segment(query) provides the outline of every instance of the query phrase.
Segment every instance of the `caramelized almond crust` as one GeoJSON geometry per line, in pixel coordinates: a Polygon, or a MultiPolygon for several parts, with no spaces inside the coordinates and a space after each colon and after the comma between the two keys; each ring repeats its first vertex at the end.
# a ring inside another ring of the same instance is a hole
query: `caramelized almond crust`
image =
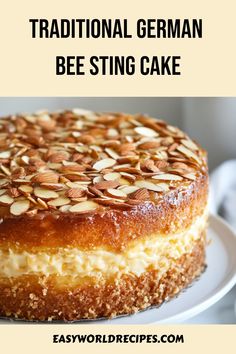
{"type": "Polygon", "coordinates": [[[120,278],[112,279],[95,283],[88,279],[78,283],[74,284],[67,278],[51,276],[49,278],[36,275],[27,275],[14,278],[0,278],[0,316],[24,319],[29,320],[54,320],[75,321],[81,319],[91,319],[103,317],[114,317],[120,315],[132,314],[138,311],[143,310],[153,305],[157,306],[175,296],[201,274],[205,266],[205,234],[196,243],[191,253],[185,254],[173,262],[173,266],[162,277],[158,282],[158,270],[150,270],[144,273],[140,276],[136,276],[131,274],[124,274],[120,278]]]}
{"type": "Polygon", "coordinates": [[[0,225],[0,247],[3,249],[22,249],[27,251],[36,252],[48,247],[54,248],[61,247],[78,247],[83,250],[98,248],[100,247],[114,251],[122,251],[129,246],[131,241],[148,237],[148,235],[157,234],[164,234],[181,232],[189,227],[198,216],[202,215],[206,207],[208,192],[208,174],[206,172],[199,175],[197,179],[184,189],[180,188],[163,195],[160,199],[157,204],[145,202],[132,209],[108,208],[102,211],[97,211],[91,214],[81,215],[70,213],[61,213],[57,215],[49,212],[32,217],[24,215],[17,217],[11,217],[3,219],[0,225]]]}
{"type": "Polygon", "coordinates": [[[54,252],[60,247],[77,247],[83,250],[99,248],[121,252],[134,240],[161,234],[179,233],[187,229],[204,210],[207,202],[208,186],[208,177],[206,152],[182,131],[161,120],[138,114],[134,115],[119,113],[98,113],[76,109],[52,113],[46,112],[38,112],[34,114],[23,114],[0,118],[0,248],[36,252],[48,247],[54,252]]]}

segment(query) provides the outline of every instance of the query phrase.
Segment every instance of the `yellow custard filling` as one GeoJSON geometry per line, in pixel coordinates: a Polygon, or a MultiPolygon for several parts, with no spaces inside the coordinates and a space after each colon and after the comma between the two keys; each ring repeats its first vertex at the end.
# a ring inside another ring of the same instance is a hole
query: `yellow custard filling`
{"type": "Polygon", "coordinates": [[[10,249],[6,252],[0,250],[0,276],[15,277],[22,275],[40,273],[46,276],[53,274],[63,276],[78,276],[82,277],[87,276],[110,276],[117,273],[132,273],[138,276],[150,268],[159,270],[160,276],[167,271],[170,266],[172,261],[177,259],[186,253],[191,252],[195,241],[201,236],[201,232],[205,229],[208,214],[206,209],[203,215],[198,217],[188,229],[181,233],[163,235],[157,234],[143,240],[135,242],[132,246],[121,253],[117,253],[101,249],[97,249],[89,251],[84,251],[77,248],[59,248],[56,253],[45,252],[31,253],[25,251],[18,253],[10,249]]]}

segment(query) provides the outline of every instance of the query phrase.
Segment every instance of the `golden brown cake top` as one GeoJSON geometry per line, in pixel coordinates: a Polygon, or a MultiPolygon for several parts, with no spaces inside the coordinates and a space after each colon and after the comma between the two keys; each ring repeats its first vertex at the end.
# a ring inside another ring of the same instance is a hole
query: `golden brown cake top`
{"type": "Polygon", "coordinates": [[[185,134],[177,128],[172,126],[161,120],[148,117],[144,115],[134,115],[119,113],[95,113],[78,109],[55,113],[41,112],[31,115],[25,114],[9,116],[0,119],[0,213],[2,217],[26,215],[31,216],[39,215],[69,213],[82,215],[112,208],[134,208],[138,205],[147,202],[155,204],[167,193],[180,188],[185,189],[202,174],[206,174],[206,156],[204,151],[185,134]]]}

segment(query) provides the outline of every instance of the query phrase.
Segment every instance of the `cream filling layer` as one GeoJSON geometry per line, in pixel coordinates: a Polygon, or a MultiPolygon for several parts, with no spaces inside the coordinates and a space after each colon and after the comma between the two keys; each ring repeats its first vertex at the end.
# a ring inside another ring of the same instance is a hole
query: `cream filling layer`
{"type": "Polygon", "coordinates": [[[85,251],[75,248],[59,248],[57,253],[53,254],[44,252],[34,253],[25,252],[17,253],[10,249],[8,252],[0,250],[0,276],[11,277],[16,277],[22,275],[40,273],[46,276],[52,275],[80,277],[90,276],[94,277],[107,276],[111,276],[117,273],[132,273],[136,275],[141,274],[150,268],[159,270],[160,276],[168,270],[173,262],[184,254],[191,252],[195,241],[200,237],[201,233],[206,226],[207,216],[207,209],[202,216],[198,217],[188,229],[181,233],[160,235],[153,235],[147,239],[135,242],[132,246],[122,253],[116,253],[100,249],[85,251]]]}

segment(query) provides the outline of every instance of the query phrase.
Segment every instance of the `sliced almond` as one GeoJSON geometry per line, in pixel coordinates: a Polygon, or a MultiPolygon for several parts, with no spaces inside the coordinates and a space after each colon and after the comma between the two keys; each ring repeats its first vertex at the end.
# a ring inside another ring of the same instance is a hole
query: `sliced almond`
{"type": "Polygon", "coordinates": [[[73,198],[79,198],[84,196],[85,192],[83,189],[77,188],[72,188],[68,189],[65,193],[66,197],[73,198]]]}
{"type": "Polygon", "coordinates": [[[122,190],[115,189],[111,188],[110,188],[108,189],[107,190],[107,194],[110,196],[117,198],[125,199],[127,198],[127,194],[122,190]]]}
{"type": "Polygon", "coordinates": [[[115,137],[119,135],[119,133],[116,129],[112,128],[109,128],[107,132],[107,136],[110,137],[115,137]]]}
{"type": "Polygon", "coordinates": [[[130,183],[127,179],[122,177],[122,178],[119,179],[119,183],[122,185],[130,185],[130,183]]]}
{"type": "Polygon", "coordinates": [[[60,211],[63,212],[68,212],[71,206],[71,205],[66,204],[68,205],[64,205],[59,208],[60,211]]]}
{"type": "Polygon", "coordinates": [[[135,185],[141,188],[146,188],[148,190],[159,192],[163,192],[163,188],[162,188],[159,186],[151,182],[144,180],[137,180],[139,181],[135,181],[135,185]]]}
{"type": "Polygon", "coordinates": [[[129,194],[130,194],[138,190],[139,189],[141,188],[137,186],[121,186],[120,188],[119,186],[119,190],[121,190],[128,195],[129,194]]]}
{"type": "Polygon", "coordinates": [[[149,141],[145,142],[141,144],[138,145],[138,148],[141,149],[145,150],[154,149],[158,148],[160,146],[160,142],[158,141],[149,141]]]}
{"type": "Polygon", "coordinates": [[[136,127],[134,128],[135,132],[143,136],[148,137],[157,137],[159,134],[154,130],[153,129],[142,126],[140,127],[136,127]]]}
{"type": "Polygon", "coordinates": [[[103,170],[103,169],[111,167],[115,165],[116,164],[116,160],[115,160],[111,158],[106,158],[96,162],[93,166],[93,168],[99,171],[103,170]]]}
{"type": "Polygon", "coordinates": [[[4,179],[0,179],[0,186],[6,186],[4,185],[8,184],[8,180],[4,179]]]}
{"type": "Polygon", "coordinates": [[[13,187],[9,188],[9,192],[8,190],[10,196],[13,198],[16,198],[20,196],[21,194],[17,188],[13,187]]]}
{"type": "Polygon", "coordinates": [[[152,179],[159,180],[164,180],[177,181],[181,181],[183,178],[181,176],[173,174],[160,174],[153,176],[152,179]]]}
{"type": "Polygon", "coordinates": [[[120,155],[116,153],[113,149],[109,148],[105,148],[106,153],[111,157],[116,160],[120,157],[120,155]]]}
{"type": "Polygon", "coordinates": [[[41,183],[41,187],[46,187],[44,188],[49,189],[57,191],[65,189],[65,185],[61,183],[41,183]]]}
{"type": "Polygon", "coordinates": [[[144,167],[150,171],[154,172],[158,172],[159,170],[159,169],[155,164],[153,160],[147,159],[149,160],[145,160],[144,163],[144,167]]]}
{"type": "Polygon", "coordinates": [[[104,180],[108,181],[113,180],[119,180],[119,179],[121,176],[122,175],[117,172],[110,172],[112,173],[108,173],[103,176],[104,180]]]}
{"type": "Polygon", "coordinates": [[[6,193],[7,189],[0,189],[0,196],[6,193]]]}
{"type": "Polygon", "coordinates": [[[169,191],[169,184],[162,182],[160,183],[159,181],[158,186],[163,189],[163,192],[165,192],[169,191]]]}
{"type": "Polygon", "coordinates": [[[103,178],[100,174],[99,176],[97,176],[93,178],[93,182],[94,184],[99,182],[103,181],[103,178]]]}
{"type": "Polygon", "coordinates": [[[69,211],[72,212],[80,213],[84,213],[92,211],[98,208],[98,204],[92,201],[84,201],[86,202],[81,202],[76,204],[71,207],[70,207],[69,211]]]}
{"type": "Polygon", "coordinates": [[[12,153],[8,150],[6,151],[4,151],[0,152],[0,159],[6,159],[10,158],[11,154],[12,153]]]}
{"type": "Polygon", "coordinates": [[[197,155],[187,148],[185,146],[181,145],[176,149],[185,155],[189,157],[194,159],[198,164],[201,164],[201,161],[197,155]]]}
{"type": "Polygon", "coordinates": [[[0,166],[2,171],[3,171],[5,175],[10,176],[11,176],[11,172],[10,171],[6,166],[2,165],[0,166]]]}
{"type": "Polygon", "coordinates": [[[128,204],[130,203],[124,202],[121,200],[116,199],[112,198],[106,199],[101,198],[97,198],[96,201],[100,204],[105,206],[119,208],[123,209],[127,209],[132,207],[132,206],[128,204]]]}
{"type": "Polygon", "coordinates": [[[59,197],[58,193],[52,190],[44,189],[45,188],[36,187],[35,189],[34,187],[34,192],[35,196],[36,196],[43,199],[54,199],[59,197]]]}
{"type": "Polygon", "coordinates": [[[20,200],[13,203],[10,208],[10,213],[16,216],[22,215],[23,214],[27,212],[30,206],[30,201],[26,199],[22,200],[20,200]]]}
{"type": "Polygon", "coordinates": [[[57,183],[59,178],[59,176],[55,173],[50,171],[48,172],[39,173],[32,178],[32,182],[39,183],[57,183]]]}
{"type": "Polygon", "coordinates": [[[120,181],[115,180],[111,180],[109,181],[102,181],[94,184],[94,187],[99,190],[105,190],[110,188],[114,188],[118,187],[120,183],[118,182],[120,181]]]}
{"type": "Polygon", "coordinates": [[[59,197],[55,199],[50,201],[47,203],[48,205],[57,207],[69,204],[70,203],[70,199],[65,197],[59,197]]]}
{"type": "Polygon", "coordinates": [[[8,195],[6,193],[5,195],[1,195],[0,198],[0,204],[3,205],[9,205],[13,203],[14,201],[14,199],[8,195]]]}
{"type": "Polygon", "coordinates": [[[120,172],[120,173],[124,178],[129,180],[133,182],[133,180],[134,182],[136,178],[135,175],[129,174],[131,173],[124,172],[120,172]]]}
{"type": "Polygon", "coordinates": [[[99,197],[103,196],[103,193],[99,190],[93,186],[89,186],[88,188],[89,192],[90,192],[94,195],[99,197]]]}
{"type": "Polygon", "coordinates": [[[150,195],[147,189],[145,188],[142,188],[138,189],[139,190],[132,192],[134,193],[129,194],[129,198],[133,199],[144,200],[148,200],[150,197],[150,195]]]}
{"type": "Polygon", "coordinates": [[[22,155],[24,156],[21,156],[21,160],[27,165],[28,165],[30,161],[30,157],[26,155],[22,155]]]}
{"type": "Polygon", "coordinates": [[[189,140],[185,139],[182,139],[181,142],[183,145],[192,150],[197,151],[198,149],[198,147],[192,140],[188,139],[189,140]]]}
{"type": "Polygon", "coordinates": [[[155,164],[158,168],[162,170],[166,168],[167,166],[168,168],[168,164],[169,165],[167,161],[162,160],[160,161],[156,161],[155,164]]]}
{"type": "Polygon", "coordinates": [[[45,209],[48,209],[48,206],[46,202],[40,198],[37,198],[37,201],[40,205],[41,206],[45,209]]]}
{"type": "Polygon", "coordinates": [[[69,158],[69,154],[65,152],[59,152],[55,153],[49,156],[49,161],[52,163],[59,163],[63,161],[63,160],[67,160],[69,158]]]}
{"type": "Polygon", "coordinates": [[[182,176],[190,180],[196,180],[196,178],[197,178],[195,174],[191,173],[187,173],[189,174],[185,174],[182,176]]]}
{"type": "Polygon", "coordinates": [[[171,167],[174,169],[182,169],[186,170],[184,169],[188,170],[189,168],[189,166],[182,162],[175,162],[173,163],[172,163],[171,167]]]}
{"type": "Polygon", "coordinates": [[[18,187],[19,190],[24,193],[32,193],[33,189],[30,185],[22,185],[18,187]]]}
{"type": "Polygon", "coordinates": [[[71,201],[76,202],[88,201],[87,200],[87,196],[83,196],[85,197],[77,198],[71,198],[71,201]]]}
{"type": "Polygon", "coordinates": [[[66,181],[66,186],[70,188],[79,188],[85,190],[87,190],[87,186],[80,184],[82,183],[76,182],[72,182],[68,181],[67,183],[66,181]]]}

